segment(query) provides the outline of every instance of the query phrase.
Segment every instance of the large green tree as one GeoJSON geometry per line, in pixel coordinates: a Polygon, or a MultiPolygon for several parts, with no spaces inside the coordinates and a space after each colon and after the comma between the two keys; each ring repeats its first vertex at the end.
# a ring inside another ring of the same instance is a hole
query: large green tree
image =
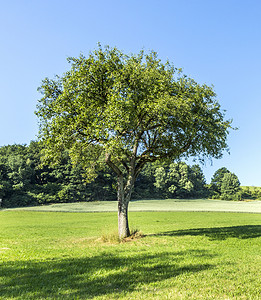
{"type": "Polygon", "coordinates": [[[70,58],[71,69],[60,77],[43,80],[40,90],[44,96],[39,100],[36,113],[40,120],[40,136],[45,144],[45,157],[54,161],[59,159],[59,155],[63,149],[68,149],[72,161],[83,166],[89,180],[94,177],[100,164],[105,163],[112,169],[117,176],[118,181],[118,220],[119,236],[124,237],[130,234],[128,222],[128,206],[136,179],[146,163],[167,159],[176,160],[183,156],[197,156],[203,159],[210,157],[221,158],[223,150],[227,148],[226,138],[232,123],[225,118],[212,87],[198,84],[194,80],[182,75],[181,71],[168,62],[163,63],[154,52],[146,53],[142,51],[137,54],[126,55],[116,48],[104,47],[99,47],[87,57],[70,58]]]}

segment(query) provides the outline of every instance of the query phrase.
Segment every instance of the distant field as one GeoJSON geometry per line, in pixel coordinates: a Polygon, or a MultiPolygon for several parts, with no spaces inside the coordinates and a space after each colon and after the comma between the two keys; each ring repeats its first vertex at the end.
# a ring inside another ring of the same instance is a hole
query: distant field
{"type": "MultiPolygon", "coordinates": [[[[111,242],[103,242],[101,237],[117,231],[117,212],[73,213],[15,210],[2,210],[0,216],[0,299],[34,300],[39,299],[152,299],[246,299],[261,299],[261,215],[253,213],[192,212],[170,211],[141,212],[131,211],[129,215],[131,227],[141,229],[145,237],[123,243],[111,242]]],[[[146,202],[131,202],[137,208],[145,207],[146,202]]],[[[170,204],[175,201],[168,200],[160,204],[170,204]]],[[[159,202],[154,202],[155,208],[159,208],[159,202]]],[[[106,210],[110,207],[108,203],[104,203],[106,210]]],[[[102,211],[102,203],[96,203],[102,211]]],[[[189,201],[190,205],[201,202],[189,201]]],[[[116,203],[112,203],[114,211],[116,203]]],[[[150,202],[150,208],[154,205],[150,202]]]]}
{"type": "MultiPolygon", "coordinates": [[[[129,207],[130,211],[211,211],[238,212],[261,213],[261,201],[228,201],[220,200],[198,199],[181,199],[183,200],[175,199],[168,199],[166,200],[147,200],[131,201],[129,207]]],[[[113,212],[117,211],[117,201],[103,201],[101,202],[84,202],[76,203],[54,204],[45,206],[41,206],[21,208],[15,210],[51,211],[72,212],[113,212]]]]}

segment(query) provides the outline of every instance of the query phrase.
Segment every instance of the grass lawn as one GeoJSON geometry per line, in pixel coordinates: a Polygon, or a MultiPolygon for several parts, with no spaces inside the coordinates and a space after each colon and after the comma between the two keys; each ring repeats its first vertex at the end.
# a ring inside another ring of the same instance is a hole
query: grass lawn
{"type": "MultiPolygon", "coordinates": [[[[230,201],[207,199],[165,199],[163,200],[145,200],[131,201],[129,207],[129,211],[207,211],[246,212],[261,213],[261,201],[230,201]]],[[[17,210],[37,211],[49,211],[72,212],[117,212],[117,201],[104,201],[100,202],[98,201],[96,202],[86,202],[54,204],[42,206],[26,207],[21,208],[17,208],[17,210]]]]}
{"type": "Polygon", "coordinates": [[[208,212],[143,212],[133,211],[129,213],[131,227],[141,229],[145,236],[139,239],[122,243],[112,242],[103,242],[99,237],[117,231],[117,213],[113,212],[82,213],[42,212],[14,210],[0,211],[0,299],[197,299],[261,299],[261,214],[208,212]]]}

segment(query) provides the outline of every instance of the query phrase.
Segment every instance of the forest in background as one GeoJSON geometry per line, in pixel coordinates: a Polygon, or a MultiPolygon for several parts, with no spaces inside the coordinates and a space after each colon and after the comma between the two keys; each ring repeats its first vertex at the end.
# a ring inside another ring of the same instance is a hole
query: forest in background
{"type": "MultiPolygon", "coordinates": [[[[2,200],[1,207],[14,207],[40,205],[52,203],[63,203],[67,202],[117,200],[117,178],[107,166],[99,171],[97,178],[90,183],[86,182],[84,169],[79,165],[73,166],[67,153],[63,152],[62,159],[58,165],[42,164],[41,159],[41,150],[42,146],[39,142],[33,141],[28,145],[20,145],[18,144],[0,147],[0,197],[2,200]]],[[[190,166],[183,162],[175,162],[165,163],[155,162],[157,163],[147,164],[136,181],[132,199],[189,198],[212,198],[228,200],[257,199],[261,198],[261,193],[260,189],[251,188],[245,187],[240,189],[240,183],[236,175],[225,168],[222,168],[216,171],[212,178],[211,183],[207,185],[204,175],[199,165],[194,165],[190,166]]]]}

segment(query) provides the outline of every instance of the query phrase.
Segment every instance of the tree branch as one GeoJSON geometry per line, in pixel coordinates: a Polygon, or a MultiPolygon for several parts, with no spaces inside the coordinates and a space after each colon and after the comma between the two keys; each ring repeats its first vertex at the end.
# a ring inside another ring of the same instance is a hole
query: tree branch
{"type": "Polygon", "coordinates": [[[111,154],[107,153],[105,155],[105,161],[108,166],[119,176],[122,176],[122,172],[111,160],[111,154]]]}

